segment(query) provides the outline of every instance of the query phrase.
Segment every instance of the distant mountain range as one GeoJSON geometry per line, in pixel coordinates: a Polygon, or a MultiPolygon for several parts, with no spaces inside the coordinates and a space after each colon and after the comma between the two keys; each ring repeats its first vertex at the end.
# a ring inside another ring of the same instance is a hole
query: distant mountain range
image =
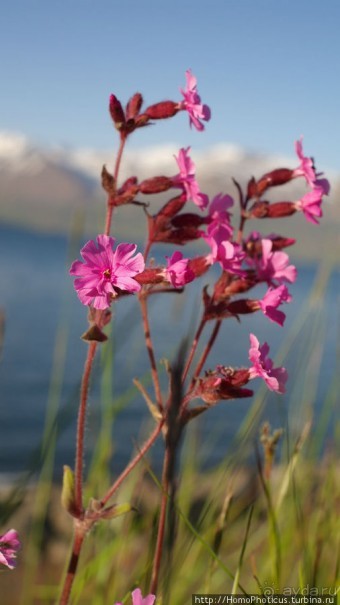
{"type": "MultiPolygon", "coordinates": [[[[109,151],[99,151],[90,149],[40,148],[21,135],[10,133],[0,133],[0,222],[53,232],[65,232],[73,226],[93,236],[102,230],[105,212],[105,194],[100,187],[100,174],[104,163],[110,171],[113,161],[113,153],[109,151]]],[[[237,199],[236,191],[232,181],[232,177],[244,185],[251,176],[259,177],[266,172],[277,167],[293,167],[297,165],[296,158],[272,157],[248,152],[234,145],[224,144],[196,153],[193,149],[191,155],[196,164],[196,173],[201,190],[211,196],[220,192],[228,193],[237,199]]],[[[327,175],[332,185],[331,195],[324,205],[324,215],[319,228],[307,223],[302,215],[289,220],[269,221],[255,221],[251,227],[268,233],[274,231],[297,237],[299,243],[295,248],[297,255],[312,259],[324,257],[327,251],[339,259],[340,207],[340,175],[327,175]]],[[[140,180],[157,175],[174,176],[178,171],[173,155],[179,151],[172,145],[126,151],[122,165],[121,180],[135,174],[140,180]]],[[[114,231],[118,238],[142,239],[144,235],[137,209],[130,206],[119,209],[115,216],[114,231]]],[[[272,191],[268,197],[273,200],[297,200],[305,190],[300,179],[284,187],[272,191]]],[[[155,196],[140,196],[143,201],[151,201],[150,211],[157,211],[160,201],[168,199],[163,195],[156,200],[155,196]]]]}

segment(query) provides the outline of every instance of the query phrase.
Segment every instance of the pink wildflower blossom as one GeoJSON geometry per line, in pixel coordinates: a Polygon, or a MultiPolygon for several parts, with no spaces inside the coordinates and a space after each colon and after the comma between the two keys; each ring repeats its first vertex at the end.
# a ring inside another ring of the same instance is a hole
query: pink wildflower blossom
{"type": "Polygon", "coordinates": [[[279,251],[272,251],[273,245],[273,241],[269,239],[262,239],[262,255],[260,259],[254,259],[254,263],[257,270],[259,279],[266,281],[270,284],[275,280],[279,283],[286,281],[292,283],[296,280],[297,272],[295,265],[289,265],[289,257],[285,252],[279,251]]]}
{"type": "Polygon", "coordinates": [[[264,314],[272,321],[277,323],[282,326],[283,326],[286,317],[283,312],[277,309],[282,303],[286,303],[290,302],[292,298],[286,286],[281,284],[278,288],[269,288],[263,298],[263,299],[258,301],[260,307],[264,314]]]}
{"type": "Polygon", "coordinates": [[[288,376],[286,369],[282,367],[277,368],[273,368],[273,361],[267,356],[269,352],[269,347],[267,343],[264,343],[261,347],[256,336],[250,333],[250,341],[249,358],[253,365],[249,370],[249,377],[250,379],[258,377],[262,378],[265,382],[270,390],[276,391],[279,393],[285,393],[285,386],[288,376]]]}
{"type": "Polygon", "coordinates": [[[85,263],[77,260],[71,265],[70,275],[80,276],[73,282],[80,301],[85,305],[93,304],[94,308],[103,310],[109,307],[112,300],[117,294],[117,289],[132,292],[138,292],[142,286],[133,278],[144,270],[145,265],[143,256],[140,252],[133,256],[137,248],[136,244],[120,243],[113,252],[114,238],[104,235],[97,235],[97,245],[92,239],[80,250],[85,263]]]}
{"type": "Polygon", "coordinates": [[[187,149],[181,148],[178,155],[175,158],[181,173],[173,178],[173,184],[182,186],[186,194],[187,198],[191,200],[202,210],[206,208],[209,202],[208,196],[200,192],[198,184],[195,175],[195,164],[189,156],[190,148],[189,146],[187,149]]]}
{"type": "Polygon", "coordinates": [[[233,206],[234,202],[232,197],[228,195],[223,195],[220,193],[214,197],[210,204],[209,211],[209,216],[208,218],[209,222],[207,230],[208,235],[210,236],[218,234],[219,239],[230,239],[233,234],[233,228],[230,222],[230,214],[227,210],[233,206]]]}
{"type": "Polygon", "coordinates": [[[293,176],[297,177],[301,176],[305,177],[307,183],[312,186],[317,177],[315,170],[314,163],[313,159],[305,156],[303,152],[303,148],[302,143],[303,137],[301,137],[300,140],[296,141],[295,146],[296,152],[300,161],[300,166],[293,171],[293,176]]]}
{"type": "Polygon", "coordinates": [[[223,229],[218,229],[217,232],[211,235],[207,234],[203,234],[202,236],[211,248],[211,254],[207,255],[207,260],[211,265],[215,262],[219,262],[224,271],[241,276],[245,276],[245,271],[242,270],[241,266],[245,256],[240,245],[234,244],[226,239],[225,240],[226,234],[223,229]]]}
{"type": "Polygon", "coordinates": [[[16,530],[12,529],[0,536],[0,564],[4,565],[10,569],[14,568],[16,564],[15,560],[17,552],[21,545],[16,530]]]}
{"type": "MultiPolygon", "coordinates": [[[[156,597],[152,594],[150,594],[143,598],[141,590],[138,588],[131,593],[132,597],[132,605],[154,605],[156,597]]],[[[122,605],[122,603],[117,603],[114,605],[122,605]]]]}
{"type": "Polygon", "coordinates": [[[177,288],[181,288],[186,284],[194,280],[195,276],[194,272],[190,269],[189,264],[189,259],[183,258],[183,254],[179,251],[175,251],[171,257],[167,257],[167,267],[165,270],[165,276],[167,280],[171,283],[173,287],[177,288]]]}
{"type": "Polygon", "coordinates": [[[305,194],[302,198],[295,203],[296,210],[303,212],[307,221],[311,222],[318,225],[318,219],[322,217],[323,214],[321,206],[323,195],[328,195],[330,188],[329,183],[327,179],[320,179],[315,181],[313,189],[305,194]]]}
{"type": "Polygon", "coordinates": [[[186,70],[186,88],[180,90],[185,100],[180,103],[180,108],[187,110],[189,114],[190,126],[194,125],[195,128],[199,131],[204,130],[204,126],[201,121],[202,120],[209,121],[211,116],[210,108],[206,105],[201,103],[201,99],[197,91],[197,81],[195,76],[191,72],[191,70],[186,70]]]}

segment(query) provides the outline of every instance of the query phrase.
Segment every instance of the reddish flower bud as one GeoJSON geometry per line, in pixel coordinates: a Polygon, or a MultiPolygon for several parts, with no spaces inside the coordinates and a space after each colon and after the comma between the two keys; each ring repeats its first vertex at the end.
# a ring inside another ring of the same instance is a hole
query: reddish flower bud
{"type": "Polygon", "coordinates": [[[279,218],[289,216],[296,212],[295,206],[293,202],[279,202],[271,204],[267,201],[261,201],[256,203],[249,209],[250,217],[262,219],[263,218],[279,218]]]}
{"type": "Polygon", "coordinates": [[[175,227],[198,227],[206,223],[206,218],[197,214],[193,213],[182,213],[184,214],[177,215],[171,220],[171,224],[175,227]]]}
{"type": "Polygon", "coordinates": [[[110,97],[109,105],[109,109],[111,117],[114,123],[117,130],[122,130],[125,124],[125,117],[124,112],[122,106],[120,102],[113,93],[110,97]]]}
{"type": "Polygon", "coordinates": [[[295,244],[296,242],[295,238],[290,238],[277,235],[270,238],[273,244],[272,249],[272,251],[276,251],[281,250],[286,247],[288,247],[295,244]]]}
{"type": "Polygon", "coordinates": [[[138,185],[135,186],[131,185],[131,186],[120,194],[116,195],[109,200],[109,204],[115,207],[128,204],[133,202],[135,197],[138,193],[139,189],[138,185]]]}
{"type": "Polygon", "coordinates": [[[272,251],[278,251],[284,248],[295,244],[296,240],[292,238],[284,237],[280,235],[272,234],[264,237],[258,232],[254,231],[244,243],[244,249],[248,257],[252,258],[262,256],[263,249],[262,246],[262,239],[270,239],[272,243],[272,251]]]}
{"type": "Polygon", "coordinates": [[[249,211],[249,214],[251,218],[263,218],[267,217],[268,212],[269,202],[265,201],[261,201],[253,204],[249,211]]]}
{"type": "Polygon", "coordinates": [[[172,101],[163,101],[150,106],[145,110],[145,114],[148,118],[153,119],[166,119],[172,117],[179,111],[179,104],[172,101]]]}
{"type": "Polygon", "coordinates": [[[135,188],[138,187],[138,181],[137,177],[133,176],[132,176],[125,181],[118,190],[118,193],[119,195],[124,193],[127,191],[135,188]]]}
{"type": "Polygon", "coordinates": [[[165,176],[161,176],[148,179],[141,182],[139,188],[141,193],[148,194],[155,194],[166,191],[172,187],[173,183],[171,179],[165,176]]]}
{"type": "Polygon", "coordinates": [[[139,113],[143,102],[143,98],[141,94],[137,92],[131,98],[128,102],[126,108],[126,119],[128,120],[132,119],[133,120],[139,113]]]}
{"type": "Polygon", "coordinates": [[[142,273],[138,274],[133,278],[142,285],[155,284],[164,282],[164,269],[161,267],[153,267],[151,268],[146,268],[142,273]]]}
{"type": "Polygon", "coordinates": [[[282,185],[292,180],[294,171],[290,169],[284,168],[276,169],[263,175],[256,183],[256,195],[261,196],[268,188],[272,187],[282,185]]]}
{"type": "Polygon", "coordinates": [[[153,218],[157,229],[161,229],[167,227],[170,221],[183,207],[186,202],[186,196],[183,194],[168,201],[161,209],[153,218]]]}
{"type": "Polygon", "coordinates": [[[189,264],[188,266],[190,270],[192,270],[195,275],[195,277],[198,277],[202,275],[208,270],[211,265],[210,264],[207,260],[206,256],[201,256],[191,259],[190,258],[189,264]]]}
{"type": "Polygon", "coordinates": [[[269,205],[268,210],[268,215],[267,213],[268,218],[277,218],[289,216],[296,212],[295,203],[286,201],[288,202],[280,202],[274,203],[269,205]]]}
{"type": "Polygon", "coordinates": [[[236,294],[244,293],[254,287],[256,283],[256,277],[255,272],[251,271],[247,271],[249,277],[243,278],[238,278],[233,280],[225,289],[223,293],[223,298],[231,297],[236,294]]]}
{"type": "Polygon", "coordinates": [[[259,305],[258,301],[250,299],[240,299],[232,302],[227,305],[228,311],[232,314],[238,315],[241,314],[247,314],[252,313],[260,309],[260,305],[259,305]]]}

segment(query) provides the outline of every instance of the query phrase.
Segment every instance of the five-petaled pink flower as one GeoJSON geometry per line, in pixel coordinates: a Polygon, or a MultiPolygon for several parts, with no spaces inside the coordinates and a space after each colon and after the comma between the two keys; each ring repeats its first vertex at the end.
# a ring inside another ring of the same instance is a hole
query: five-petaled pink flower
{"type": "Polygon", "coordinates": [[[296,210],[303,212],[307,221],[311,222],[318,225],[318,219],[322,217],[323,214],[321,206],[323,195],[328,195],[330,188],[329,183],[327,179],[320,179],[315,181],[314,185],[312,190],[308,192],[299,200],[295,204],[296,210]]]}
{"type": "Polygon", "coordinates": [[[135,244],[123,243],[119,244],[114,252],[114,238],[106,235],[97,235],[97,245],[92,239],[80,250],[85,263],[77,260],[71,265],[70,274],[80,277],[73,282],[80,301],[85,305],[93,304],[94,308],[103,310],[109,307],[117,293],[117,289],[129,292],[138,292],[142,286],[133,278],[144,270],[145,264],[142,254],[138,253],[134,256],[137,247],[135,244]]]}
{"type": "Polygon", "coordinates": [[[273,361],[267,356],[269,352],[269,347],[267,343],[265,343],[261,346],[256,336],[250,333],[250,341],[249,358],[253,365],[249,370],[249,378],[252,379],[258,377],[262,378],[265,382],[270,390],[276,391],[279,393],[285,393],[285,386],[288,376],[286,369],[282,367],[277,368],[273,368],[273,361]]]}
{"type": "Polygon", "coordinates": [[[286,303],[290,302],[292,298],[286,286],[281,284],[278,288],[269,288],[266,293],[262,299],[258,301],[259,306],[265,315],[272,321],[277,323],[282,326],[283,326],[286,317],[283,312],[277,309],[282,303],[286,303]]]}
{"type": "Polygon", "coordinates": [[[187,110],[189,114],[190,126],[193,125],[199,131],[204,130],[204,126],[201,121],[202,120],[209,121],[211,116],[210,108],[206,105],[201,103],[201,99],[197,91],[197,81],[195,76],[191,72],[191,70],[186,70],[186,89],[180,89],[184,99],[180,104],[180,108],[187,110]]]}
{"type": "Polygon", "coordinates": [[[175,251],[171,257],[167,257],[167,266],[164,271],[164,275],[167,280],[171,283],[173,287],[180,288],[187,284],[195,279],[195,274],[189,266],[189,259],[183,258],[183,254],[179,251],[175,251]]]}
{"type": "Polygon", "coordinates": [[[181,148],[178,155],[175,158],[180,171],[179,175],[177,175],[172,179],[174,184],[183,187],[188,200],[192,200],[201,210],[205,209],[209,203],[209,199],[207,195],[200,192],[198,184],[195,175],[195,165],[189,155],[190,147],[186,148],[187,149],[181,148]]]}
{"type": "Polygon", "coordinates": [[[270,285],[275,280],[279,283],[286,281],[292,283],[296,280],[297,272],[295,265],[289,265],[289,257],[285,252],[279,251],[272,251],[273,245],[273,241],[269,239],[262,239],[262,255],[260,259],[251,260],[251,265],[254,262],[257,272],[259,280],[267,281],[270,285]]]}
{"type": "Polygon", "coordinates": [[[17,552],[21,545],[19,540],[17,530],[11,529],[4,534],[0,536],[0,564],[4,565],[10,569],[14,568],[16,564],[16,560],[15,562],[17,552]]]}
{"type": "MultiPolygon", "coordinates": [[[[150,594],[145,597],[142,596],[142,591],[138,588],[137,588],[131,593],[132,599],[132,605],[154,605],[156,597],[152,594],[150,594]]],[[[122,605],[121,603],[117,603],[114,605],[122,605]]]]}

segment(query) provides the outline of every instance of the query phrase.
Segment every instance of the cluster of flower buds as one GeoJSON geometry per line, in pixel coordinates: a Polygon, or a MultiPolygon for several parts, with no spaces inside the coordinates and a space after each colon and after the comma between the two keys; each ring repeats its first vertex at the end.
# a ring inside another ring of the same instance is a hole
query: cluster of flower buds
{"type": "Polygon", "coordinates": [[[317,173],[315,169],[313,159],[304,155],[301,138],[295,145],[296,152],[300,163],[298,167],[294,169],[283,168],[274,170],[264,175],[257,181],[253,178],[248,183],[246,203],[252,199],[256,199],[249,211],[251,217],[256,218],[278,218],[292,215],[297,211],[302,211],[308,221],[318,225],[318,220],[322,215],[322,210],[321,205],[323,200],[323,196],[329,194],[330,188],[328,180],[321,177],[323,173],[317,173]],[[307,185],[312,188],[297,201],[282,201],[275,203],[271,203],[261,199],[263,194],[270,188],[279,186],[285,184],[298,177],[303,177],[307,185]]]}
{"type": "Polygon", "coordinates": [[[128,102],[124,111],[122,104],[114,94],[110,95],[109,106],[110,114],[116,129],[120,132],[121,136],[125,137],[129,135],[138,128],[146,126],[153,120],[167,119],[176,115],[179,111],[184,110],[188,112],[189,116],[190,124],[200,131],[204,129],[203,121],[208,121],[211,116],[210,110],[208,106],[201,103],[200,97],[197,91],[197,83],[195,77],[189,69],[186,73],[186,87],[180,90],[183,96],[183,100],[179,101],[165,100],[149,106],[142,113],[143,97],[139,92],[135,93],[128,102]]]}
{"type": "MultiPolygon", "coordinates": [[[[144,257],[135,244],[121,243],[114,249],[115,240],[107,235],[98,235],[97,242],[89,241],[81,251],[83,262],[75,261],[70,270],[71,275],[77,276],[74,285],[81,302],[100,312],[92,311],[88,339],[95,339],[104,340],[101,328],[109,321],[108,310],[113,301],[124,294],[159,292],[171,289],[180,290],[206,272],[213,264],[220,267],[220,275],[210,291],[206,286],[203,290],[203,321],[219,320],[260,311],[271,321],[283,326],[286,317],[281,307],[293,299],[287,287],[296,280],[297,272],[284,249],[295,243],[294,239],[277,234],[264,235],[254,230],[246,237],[243,232],[246,221],[287,216],[301,210],[309,222],[317,223],[322,214],[321,205],[323,195],[329,194],[329,182],[316,172],[312,159],[304,155],[302,144],[301,139],[295,143],[299,164],[296,168],[279,168],[265,174],[257,180],[251,177],[244,193],[237,182],[240,226],[236,236],[232,216],[235,200],[228,194],[219,193],[211,199],[200,190],[196,177],[195,165],[190,156],[190,148],[181,148],[175,158],[179,172],[171,176],[159,175],[139,182],[136,176],[128,178],[118,190],[113,177],[104,169],[102,175],[103,188],[109,193],[109,206],[117,206],[129,203],[147,205],[136,198],[141,194],[148,197],[156,194],[179,189],[154,215],[147,210],[148,241],[144,257]],[[177,250],[160,266],[146,265],[148,253],[152,245],[159,243],[182,245],[201,239],[207,248],[206,254],[190,259],[177,250]],[[270,188],[282,186],[297,178],[303,177],[310,189],[300,200],[271,203],[263,198],[270,188]],[[254,299],[244,296],[257,285],[265,286],[262,296],[254,299]],[[184,210],[187,203],[193,204],[191,210],[184,210]]],[[[251,340],[250,358],[253,364],[250,369],[235,370],[221,367],[196,381],[191,393],[192,398],[200,397],[208,407],[218,400],[249,396],[253,392],[243,386],[256,375],[262,377],[270,389],[283,393],[286,376],[285,369],[274,369],[271,361],[267,358],[268,345],[260,346],[253,334],[251,340]]],[[[210,109],[202,103],[197,91],[196,79],[188,69],[186,88],[182,90],[183,100],[179,102],[163,101],[147,108],[141,114],[142,98],[138,92],[131,98],[124,111],[120,102],[112,95],[110,101],[110,113],[117,129],[126,136],[150,120],[170,118],[181,110],[189,112],[190,124],[199,130],[204,128],[202,121],[210,120],[210,109]]]]}

